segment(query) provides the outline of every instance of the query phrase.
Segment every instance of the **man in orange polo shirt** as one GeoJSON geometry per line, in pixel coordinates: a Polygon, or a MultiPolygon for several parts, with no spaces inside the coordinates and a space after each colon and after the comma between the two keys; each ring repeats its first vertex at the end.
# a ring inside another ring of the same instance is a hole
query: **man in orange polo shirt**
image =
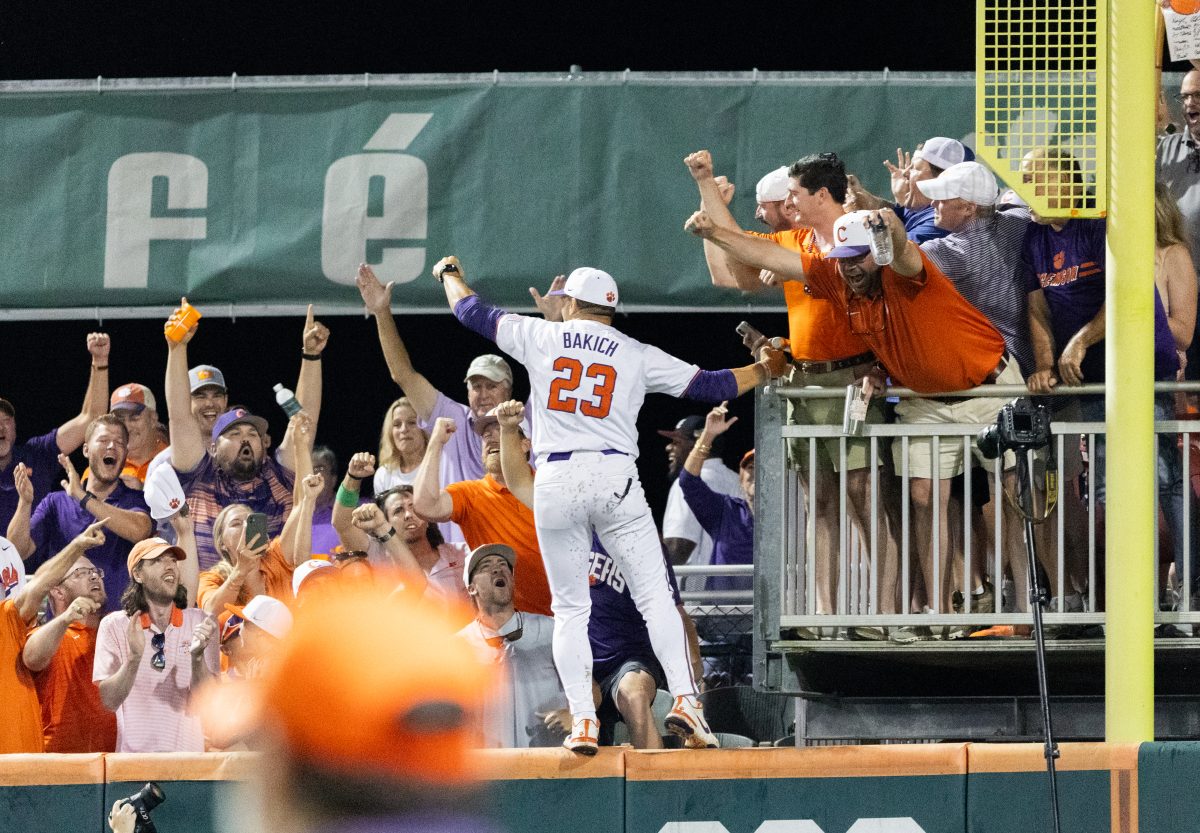
{"type": "MultiPolygon", "coordinates": [[[[731,257],[715,243],[705,240],[705,255],[714,285],[754,292],[778,286],[783,292],[788,312],[789,340],[793,363],[787,384],[842,389],[860,379],[874,365],[875,357],[862,337],[851,332],[845,313],[829,300],[812,296],[802,282],[785,280],[731,257]]],[[[805,156],[790,166],[778,168],[761,179],[755,188],[756,218],[770,228],[770,234],[747,232],[798,254],[819,259],[834,246],[833,224],[842,215],[848,180],[844,164],[833,152],[805,156]]],[[[837,472],[843,467],[840,438],[818,440],[813,447],[805,439],[791,442],[791,457],[808,492],[810,471],[809,448],[816,448],[817,463],[812,518],[815,547],[816,614],[835,613],[834,596],[838,582],[840,522],[841,516],[837,472]]],[[[848,437],[845,442],[847,515],[864,540],[869,540],[871,525],[869,439],[848,437]]],[[[688,155],[686,163],[699,189],[702,207],[722,226],[738,226],[727,207],[733,188],[721,177],[714,177],[711,155],[705,150],[688,155]]],[[[896,587],[898,576],[898,550],[896,530],[885,512],[879,516],[879,613],[896,613],[896,587]]],[[[788,425],[841,425],[844,400],[837,398],[788,400],[788,425]]],[[[884,422],[881,403],[871,401],[869,421],[884,422]]],[[[858,628],[851,635],[877,638],[883,634],[879,629],[858,628]]]]}
{"type": "Polygon", "coordinates": [[[28,581],[22,589],[0,604],[0,701],[5,707],[4,719],[0,721],[0,754],[42,752],[44,748],[41,711],[32,674],[20,659],[26,644],[29,626],[34,623],[38,606],[48,591],[63,580],[79,558],[90,549],[103,543],[106,535],[101,531],[107,521],[99,520],[89,526],[42,566],[28,581]]]}
{"type": "MultiPolygon", "coordinates": [[[[921,393],[960,391],[988,383],[1022,384],[1015,361],[1007,362],[1004,338],[984,316],[958,293],[953,284],[905,234],[904,226],[889,208],[874,212],[857,212],[840,217],[833,229],[838,245],[823,258],[789,251],[766,240],[756,239],[716,222],[704,211],[694,213],[685,227],[717,245],[742,262],[777,273],[783,279],[803,282],[814,297],[829,299],[845,312],[852,330],[868,344],[894,380],[921,393]],[[879,267],[869,251],[869,224],[883,221],[888,226],[895,254],[891,265],[879,267]]],[[[928,596],[934,613],[952,610],[948,506],[951,477],[942,476],[942,460],[932,460],[928,446],[912,443],[909,450],[911,470],[930,472],[931,478],[912,478],[912,493],[918,533],[917,539],[928,596]],[[936,535],[941,564],[939,584],[934,582],[933,544],[936,535]],[[939,529],[932,529],[935,499],[941,507],[939,529]]],[[[994,419],[1004,400],[981,398],[978,402],[994,419]]],[[[935,422],[939,419],[914,419],[935,422]]]]}
{"type": "Polygon", "coordinates": [[[41,705],[45,752],[61,753],[110,752],[116,750],[116,715],[101,704],[98,689],[92,681],[97,629],[106,600],[103,570],[82,556],[68,575],[48,592],[55,618],[30,633],[22,654],[24,665],[32,672],[41,705]]]}
{"type": "MultiPolygon", "coordinates": [[[[414,483],[413,507],[418,515],[431,522],[451,520],[460,527],[469,546],[474,548],[491,543],[505,543],[516,553],[514,607],[525,612],[551,616],[549,588],[531,512],[506,487],[500,461],[500,428],[496,415],[489,413],[474,422],[475,430],[481,434],[483,442],[482,458],[485,475],[481,479],[455,482],[443,488],[440,482],[442,450],[458,427],[453,419],[440,417],[436,422],[428,442],[425,456],[414,483]]],[[[530,442],[523,438],[523,453],[528,457],[530,442]]]]}

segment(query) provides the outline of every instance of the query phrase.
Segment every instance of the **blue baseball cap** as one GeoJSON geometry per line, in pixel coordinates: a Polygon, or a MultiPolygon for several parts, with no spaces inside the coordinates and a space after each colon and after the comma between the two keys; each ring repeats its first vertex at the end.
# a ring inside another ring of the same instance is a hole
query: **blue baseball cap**
{"type": "Polygon", "coordinates": [[[214,443],[226,431],[238,424],[249,424],[256,428],[261,436],[266,437],[268,433],[268,422],[261,417],[252,414],[243,408],[235,408],[226,412],[219,417],[214,425],[211,438],[214,443]]]}

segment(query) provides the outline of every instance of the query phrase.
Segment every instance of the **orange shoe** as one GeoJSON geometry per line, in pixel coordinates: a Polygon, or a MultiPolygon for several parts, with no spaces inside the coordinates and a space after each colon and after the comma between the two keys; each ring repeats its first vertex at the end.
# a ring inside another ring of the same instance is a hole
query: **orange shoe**
{"type": "Polygon", "coordinates": [[[1012,625],[996,625],[970,634],[968,638],[1027,638],[1031,636],[1031,627],[1027,625],[1014,626],[1012,625]]]}
{"type": "Polygon", "coordinates": [[[589,756],[597,754],[598,748],[598,721],[591,718],[574,718],[572,726],[572,730],[568,737],[563,741],[564,748],[574,752],[589,756]]]}
{"type": "Polygon", "coordinates": [[[682,738],[685,747],[690,749],[719,747],[719,741],[711,731],[703,715],[703,707],[694,695],[675,696],[673,708],[664,720],[665,727],[672,734],[682,738]]]}

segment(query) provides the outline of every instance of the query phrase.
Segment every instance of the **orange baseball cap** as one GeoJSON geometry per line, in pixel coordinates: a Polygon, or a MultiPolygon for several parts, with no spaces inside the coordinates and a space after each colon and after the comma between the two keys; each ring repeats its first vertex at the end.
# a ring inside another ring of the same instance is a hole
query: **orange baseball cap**
{"type": "Polygon", "coordinates": [[[132,547],[127,560],[127,568],[131,577],[135,565],[141,561],[154,559],[168,553],[172,554],[176,560],[187,560],[187,554],[185,550],[160,538],[149,538],[138,542],[132,547]]]}
{"type": "MultiPolygon", "coordinates": [[[[229,723],[235,710],[247,716],[253,727],[274,733],[290,755],[316,768],[350,774],[380,776],[405,782],[460,783],[478,777],[476,725],[484,702],[492,696],[497,668],[481,664],[468,643],[455,635],[458,628],[440,607],[391,588],[374,579],[322,583],[296,611],[292,631],[280,642],[262,679],[248,683],[248,696],[237,694],[233,710],[227,697],[201,706],[204,716],[229,723]]],[[[228,724],[217,732],[229,732],[228,724]]]]}

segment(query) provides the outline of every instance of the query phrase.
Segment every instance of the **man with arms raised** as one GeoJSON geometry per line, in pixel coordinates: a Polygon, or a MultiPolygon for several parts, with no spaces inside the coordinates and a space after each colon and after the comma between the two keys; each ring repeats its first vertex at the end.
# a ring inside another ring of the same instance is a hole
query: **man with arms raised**
{"type": "Polygon", "coordinates": [[[103,527],[105,522],[101,520],[92,524],[38,570],[21,590],[0,603],[0,702],[5,706],[5,717],[0,722],[0,753],[36,753],[44,751],[41,713],[34,681],[31,673],[21,660],[30,626],[35,622],[38,608],[47,592],[62,581],[81,556],[104,541],[103,527]]]}
{"type": "Polygon", "coordinates": [[[587,578],[593,533],[622,569],[676,701],[667,726],[697,745],[717,745],[704,719],[688,654],[685,630],[672,599],[658,534],[641,486],[635,462],[638,449],[635,421],[647,391],[716,402],[739,396],[783,372],[783,354],[765,347],[763,361],[740,368],[708,372],[628,337],[610,326],[618,303],[618,285],[608,273],[589,267],[577,268],[566,280],[562,323],[509,314],[483,302],[466,284],[456,258],[448,257],[436,264],[433,275],[444,285],[448,302],[460,321],[524,363],[529,374],[537,435],[532,446],[538,460],[534,506],[535,523],[550,583],[555,620],[554,657],[574,719],[566,748],[594,754],[597,740],[596,710],[592,696],[592,659],[586,633],[590,602],[587,578]]]}

